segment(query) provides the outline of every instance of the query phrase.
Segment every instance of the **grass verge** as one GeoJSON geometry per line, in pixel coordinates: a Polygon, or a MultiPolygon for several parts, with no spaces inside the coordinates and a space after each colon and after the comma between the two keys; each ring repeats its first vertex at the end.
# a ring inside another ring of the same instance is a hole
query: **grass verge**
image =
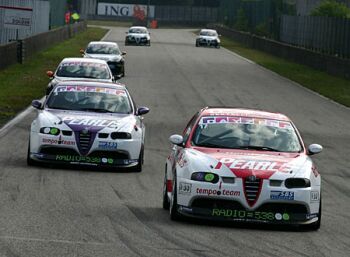
{"type": "Polygon", "coordinates": [[[226,37],[222,37],[221,42],[222,46],[266,68],[300,84],[305,87],[310,89],[343,105],[350,107],[350,81],[342,78],[330,75],[324,72],[319,71],[307,66],[288,61],[284,59],[273,56],[264,52],[249,48],[226,37]]]}
{"type": "Polygon", "coordinates": [[[50,79],[44,74],[48,70],[55,70],[60,61],[66,57],[80,57],[79,49],[87,47],[86,46],[89,42],[95,40],[100,40],[107,31],[108,30],[97,28],[88,28],[87,30],[68,40],[58,44],[46,50],[36,54],[22,64],[16,64],[0,71],[0,127],[2,127],[6,122],[12,118],[19,112],[29,106],[32,100],[40,98],[45,94],[45,89],[50,79]]]}

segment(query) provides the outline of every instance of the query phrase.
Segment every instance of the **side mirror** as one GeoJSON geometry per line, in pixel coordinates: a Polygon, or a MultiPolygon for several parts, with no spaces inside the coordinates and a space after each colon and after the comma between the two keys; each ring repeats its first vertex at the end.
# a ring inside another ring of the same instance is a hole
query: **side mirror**
{"type": "Polygon", "coordinates": [[[41,101],[37,100],[33,100],[32,103],[32,107],[36,108],[37,109],[41,109],[42,108],[42,104],[41,101]]]}
{"type": "Polygon", "coordinates": [[[54,72],[52,71],[47,71],[46,73],[48,77],[53,78],[54,76],[54,72]]]}
{"type": "Polygon", "coordinates": [[[137,115],[142,115],[146,114],[151,110],[149,108],[145,107],[139,107],[137,110],[137,115]]]}
{"type": "Polygon", "coordinates": [[[321,145],[317,144],[311,144],[310,146],[309,144],[308,150],[308,154],[311,155],[317,154],[321,152],[323,149],[323,147],[321,145]]]}
{"type": "Polygon", "coordinates": [[[183,137],[181,135],[175,134],[171,136],[170,135],[169,140],[170,142],[175,145],[182,146],[183,146],[183,137]]]}
{"type": "Polygon", "coordinates": [[[80,49],[80,52],[83,56],[85,53],[86,52],[82,49],[80,49]]]}
{"type": "Polygon", "coordinates": [[[124,57],[127,53],[126,52],[122,52],[122,54],[124,57]]]}

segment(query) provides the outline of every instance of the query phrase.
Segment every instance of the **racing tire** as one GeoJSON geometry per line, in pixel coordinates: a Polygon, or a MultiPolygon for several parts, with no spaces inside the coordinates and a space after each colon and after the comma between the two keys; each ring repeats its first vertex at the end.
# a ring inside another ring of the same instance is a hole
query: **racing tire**
{"type": "Polygon", "coordinates": [[[136,173],[142,172],[142,168],[144,160],[144,150],[143,146],[142,146],[139,157],[138,162],[138,164],[134,167],[131,168],[133,172],[138,172],[136,173]]]}
{"type": "Polygon", "coordinates": [[[149,46],[151,46],[151,43],[150,40],[147,44],[147,46],[151,47],[149,46]]]}
{"type": "Polygon", "coordinates": [[[220,45],[216,45],[216,48],[219,49],[220,49],[220,45]]]}
{"type": "Polygon", "coordinates": [[[123,66],[121,76],[124,77],[125,77],[125,66],[123,66]]]}
{"type": "Polygon", "coordinates": [[[320,204],[318,216],[318,220],[316,222],[309,224],[303,226],[303,228],[308,229],[306,230],[316,231],[320,229],[321,225],[322,208],[322,202],[320,198],[320,204]]]}
{"type": "Polygon", "coordinates": [[[174,221],[177,221],[181,219],[181,216],[177,209],[178,209],[177,198],[177,190],[176,173],[173,179],[173,185],[172,196],[170,200],[169,213],[170,211],[170,219],[174,221]]]}
{"type": "Polygon", "coordinates": [[[167,188],[167,174],[166,169],[168,168],[165,168],[165,173],[163,187],[163,199],[162,206],[164,210],[169,210],[170,206],[170,202],[167,194],[168,193],[167,188]]]}
{"type": "Polygon", "coordinates": [[[27,158],[27,165],[30,166],[34,166],[38,165],[38,162],[30,158],[30,139],[28,143],[27,158]]]}
{"type": "Polygon", "coordinates": [[[199,43],[197,41],[195,45],[197,47],[199,47],[199,43]]]}

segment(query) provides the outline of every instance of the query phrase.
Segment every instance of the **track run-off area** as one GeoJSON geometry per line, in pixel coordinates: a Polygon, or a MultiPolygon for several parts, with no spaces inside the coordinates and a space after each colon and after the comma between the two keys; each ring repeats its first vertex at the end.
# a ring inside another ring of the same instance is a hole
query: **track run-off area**
{"type": "Polygon", "coordinates": [[[125,83],[137,104],[152,109],[144,118],[146,129],[145,160],[144,170],[140,173],[101,171],[95,170],[41,167],[28,167],[26,163],[27,148],[30,125],[37,112],[32,109],[29,113],[0,132],[0,256],[46,257],[63,256],[67,257],[142,256],[204,256],[279,256],[348,256],[350,249],[350,109],[322,97],[223,48],[196,48],[194,30],[184,29],[165,29],[151,30],[152,46],[123,46],[127,28],[113,28],[104,40],[118,42],[122,51],[126,51],[126,77],[120,81],[125,83]],[[170,220],[168,213],[162,209],[162,189],[165,160],[172,147],[168,139],[171,134],[180,134],[194,113],[205,106],[226,106],[250,108],[284,113],[292,119],[300,131],[306,144],[320,143],[325,151],[313,157],[322,177],[322,224],[319,231],[301,231],[297,229],[241,224],[231,224],[191,220],[176,222],[170,220]]]}

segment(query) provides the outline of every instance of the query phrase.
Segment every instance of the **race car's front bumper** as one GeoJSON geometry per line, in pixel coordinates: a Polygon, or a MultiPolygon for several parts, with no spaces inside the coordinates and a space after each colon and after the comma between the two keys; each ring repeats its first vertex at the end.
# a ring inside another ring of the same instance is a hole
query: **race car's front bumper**
{"type": "Polygon", "coordinates": [[[255,204],[249,205],[246,196],[242,179],[236,178],[234,183],[228,184],[219,182],[215,184],[195,181],[177,177],[177,192],[178,212],[183,215],[193,217],[217,220],[224,220],[260,223],[293,224],[307,224],[316,222],[318,219],[320,203],[319,194],[320,187],[316,187],[289,189],[282,186],[277,188],[271,187],[268,180],[264,180],[261,184],[260,193],[257,197],[255,204]],[[311,199],[316,192],[319,198],[311,199]]]}
{"type": "Polygon", "coordinates": [[[128,37],[125,39],[125,43],[127,44],[142,45],[146,45],[150,44],[150,40],[149,40],[145,37],[141,38],[133,37],[128,37]]]}
{"type": "Polygon", "coordinates": [[[58,164],[81,165],[90,166],[113,167],[117,167],[124,168],[133,167],[138,165],[138,159],[129,159],[125,158],[123,159],[115,158],[111,157],[107,152],[104,157],[103,154],[99,156],[94,155],[86,156],[82,156],[75,154],[52,154],[34,153],[30,153],[30,158],[35,161],[45,163],[58,164]]]}

